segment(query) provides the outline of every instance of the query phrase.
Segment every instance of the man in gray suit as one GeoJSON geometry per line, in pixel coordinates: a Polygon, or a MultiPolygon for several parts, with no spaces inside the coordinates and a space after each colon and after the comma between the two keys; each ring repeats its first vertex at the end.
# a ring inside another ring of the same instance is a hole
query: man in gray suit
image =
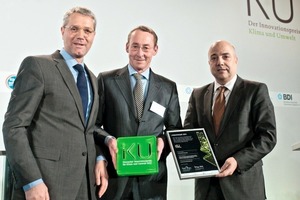
{"type": "Polygon", "coordinates": [[[262,165],[263,165],[262,158],[272,151],[276,143],[276,129],[274,109],[268,93],[267,86],[263,83],[245,80],[236,75],[238,59],[233,45],[226,41],[216,41],[210,48],[208,54],[210,69],[212,74],[215,78],[214,82],[194,90],[191,95],[184,123],[184,128],[205,128],[210,141],[221,169],[217,177],[198,179],[195,180],[195,200],[262,200],[266,198],[262,165]],[[219,126],[214,125],[213,121],[217,119],[217,114],[221,108],[217,110],[212,109],[218,104],[217,97],[221,90],[217,88],[224,86],[226,88],[224,93],[225,103],[225,110],[219,126]]]}
{"type": "Polygon", "coordinates": [[[158,50],[156,33],[148,27],[144,26],[139,26],[131,31],[128,36],[128,40],[126,46],[126,50],[129,56],[129,64],[122,68],[99,74],[98,79],[99,87],[100,109],[98,115],[97,124],[99,127],[103,126],[103,129],[99,129],[100,133],[97,137],[104,142],[108,147],[108,153],[110,156],[108,165],[109,177],[109,187],[103,198],[109,200],[132,199],[138,200],[143,199],[166,199],[167,187],[167,175],[166,158],[170,151],[163,129],[178,129],[182,127],[180,115],[180,109],[176,84],[172,81],[164,77],[154,73],[150,68],[151,58],[156,55],[158,50]],[[119,177],[115,172],[117,147],[116,138],[123,136],[140,136],[142,135],[155,135],[157,138],[157,145],[159,170],[158,174],[141,176],[119,177]],[[144,101],[141,116],[139,116],[137,108],[135,104],[133,91],[137,81],[134,79],[135,74],[142,74],[143,92],[144,101]]]}
{"type": "Polygon", "coordinates": [[[95,148],[94,135],[95,123],[99,105],[97,79],[84,63],[84,57],[90,49],[95,35],[96,19],[93,13],[85,8],[77,7],[72,9],[65,14],[61,32],[64,43],[64,47],[50,55],[38,56],[30,56],[24,59],[19,69],[3,125],[3,132],[8,161],[14,177],[14,186],[12,199],[30,199],[78,200],[96,200],[96,185],[100,186],[97,196],[102,196],[107,187],[108,179],[106,168],[106,162],[99,147],[95,148]],[[85,84],[86,102],[81,96],[81,89],[77,88],[76,83],[85,84]],[[78,80],[81,76],[85,81],[78,80]],[[74,65],[80,67],[75,70],[74,65]]]}

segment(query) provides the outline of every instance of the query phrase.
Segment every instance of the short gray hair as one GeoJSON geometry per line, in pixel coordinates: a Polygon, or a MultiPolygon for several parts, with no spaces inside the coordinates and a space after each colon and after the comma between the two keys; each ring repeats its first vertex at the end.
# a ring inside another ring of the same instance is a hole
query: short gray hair
{"type": "Polygon", "coordinates": [[[96,22],[97,24],[96,18],[93,12],[90,10],[86,8],[82,7],[75,7],[66,12],[63,18],[63,27],[67,25],[69,21],[69,17],[74,13],[78,13],[83,15],[88,16],[92,18],[94,22],[94,30],[96,30],[96,22]]]}

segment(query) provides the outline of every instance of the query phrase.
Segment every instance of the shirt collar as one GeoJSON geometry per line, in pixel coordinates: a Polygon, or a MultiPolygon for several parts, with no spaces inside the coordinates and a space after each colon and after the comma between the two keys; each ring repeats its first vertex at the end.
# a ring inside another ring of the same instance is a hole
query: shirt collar
{"type": "MultiPolygon", "coordinates": [[[[149,67],[147,70],[146,70],[142,73],[141,74],[144,78],[148,80],[149,79],[150,69],[149,67]]],[[[128,68],[129,74],[130,76],[134,74],[134,73],[138,73],[137,72],[130,64],[128,64],[128,68]]]]}
{"type": "MultiPolygon", "coordinates": [[[[60,51],[60,53],[64,59],[66,63],[68,66],[68,67],[72,67],[77,64],[78,64],[78,62],[77,62],[75,58],[73,58],[63,47],[60,51]]],[[[83,66],[85,65],[83,63],[79,63],[80,64],[83,66]]]]}
{"type": "Polygon", "coordinates": [[[237,75],[235,75],[231,80],[224,85],[219,84],[217,81],[214,81],[214,92],[216,92],[216,90],[221,86],[225,86],[229,91],[233,91],[232,90],[237,79],[237,75]]]}

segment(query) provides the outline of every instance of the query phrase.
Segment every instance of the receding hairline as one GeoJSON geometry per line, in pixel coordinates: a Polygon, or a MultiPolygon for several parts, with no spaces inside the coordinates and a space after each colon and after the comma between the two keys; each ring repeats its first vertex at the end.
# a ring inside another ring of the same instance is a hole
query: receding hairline
{"type": "Polygon", "coordinates": [[[213,48],[219,44],[224,43],[231,47],[236,57],[236,51],[234,45],[229,42],[225,40],[218,40],[213,43],[211,45],[208,51],[208,56],[210,56],[210,53],[213,48]]]}
{"type": "Polygon", "coordinates": [[[127,42],[128,45],[130,41],[130,39],[132,35],[135,31],[140,31],[149,33],[153,36],[154,40],[154,46],[157,46],[158,41],[158,37],[154,30],[149,27],[143,25],[139,25],[141,26],[138,26],[130,31],[128,35],[127,42]]]}

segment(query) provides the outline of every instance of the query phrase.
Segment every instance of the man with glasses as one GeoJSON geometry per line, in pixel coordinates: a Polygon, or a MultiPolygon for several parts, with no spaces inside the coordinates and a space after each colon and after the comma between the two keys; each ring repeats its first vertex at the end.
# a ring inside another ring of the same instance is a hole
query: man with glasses
{"type": "Polygon", "coordinates": [[[64,47],[50,55],[38,56],[30,56],[24,59],[19,69],[3,125],[3,132],[8,161],[14,176],[14,185],[12,199],[28,199],[83,200],[94,200],[106,191],[108,180],[105,161],[99,146],[95,147],[94,136],[94,127],[99,105],[97,79],[84,63],[84,57],[89,51],[95,37],[96,21],[95,15],[87,8],[77,7],[68,11],[64,17],[61,32],[64,43],[64,47]],[[98,190],[96,195],[96,185],[98,190]]]}

